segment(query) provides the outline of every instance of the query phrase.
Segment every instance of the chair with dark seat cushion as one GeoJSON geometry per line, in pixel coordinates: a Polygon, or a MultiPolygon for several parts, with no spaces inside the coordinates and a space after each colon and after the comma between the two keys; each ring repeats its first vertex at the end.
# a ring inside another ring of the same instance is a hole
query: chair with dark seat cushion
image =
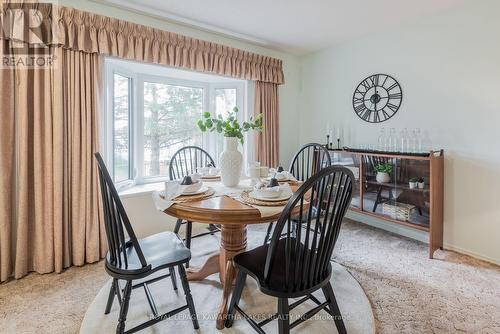
{"type": "Polygon", "coordinates": [[[120,311],[116,333],[132,333],[150,326],[160,321],[168,318],[184,310],[189,309],[195,330],[199,328],[194,305],[186,275],[184,264],[188,262],[191,256],[190,251],[175,233],[169,232],[160,233],[141,239],[137,239],[130,222],[102,158],[100,154],[95,154],[98,163],[101,194],[103,203],[105,228],[109,249],[105,259],[105,268],[107,272],[113,279],[106,307],[105,314],[110,312],[115,296],[120,304],[120,311]],[[177,290],[175,268],[177,266],[186,299],[186,304],[160,316],[148,285],[168,277],[172,279],[173,289],[177,290]],[[125,324],[129,306],[131,290],[139,287],[143,287],[153,315],[151,319],[125,332],[125,324]],[[148,280],[133,285],[133,281],[145,278],[161,270],[168,270],[168,274],[156,275],[148,280]],[[125,287],[121,290],[120,281],[125,281],[125,287]]]}
{"type": "MultiPolygon", "coordinates": [[[[323,145],[316,143],[309,143],[301,147],[292,160],[289,170],[292,175],[299,181],[305,181],[318,172],[323,168],[331,165],[331,158],[328,149],[323,145]]],[[[268,226],[266,236],[264,240],[264,245],[269,241],[274,223],[270,222],[268,226]]]]}
{"type": "Polygon", "coordinates": [[[339,333],[347,333],[330,282],[332,271],[330,259],[336,242],[345,213],[349,206],[352,195],[354,175],[347,167],[331,166],[325,168],[307,180],[290,199],[277,222],[270,243],[234,256],[233,263],[238,272],[235,288],[229,306],[226,327],[231,327],[237,310],[258,333],[264,333],[261,327],[275,319],[278,319],[279,334],[289,333],[290,329],[310,318],[319,311],[324,310],[332,316],[339,333]],[[255,279],[261,292],[278,298],[278,313],[258,323],[238,306],[247,275],[255,279]],[[318,305],[292,323],[289,322],[289,311],[308,300],[318,305]],[[296,234],[292,233],[294,215],[299,217],[296,223],[303,224],[306,228],[296,228],[296,234]],[[320,289],[324,292],[325,302],[321,301],[311,294],[320,289]],[[322,214],[313,217],[312,212],[315,207],[318,213],[323,207],[322,214]],[[301,298],[292,304],[287,303],[289,298],[301,298]]]}
{"type": "MultiPolygon", "coordinates": [[[[215,167],[214,161],[210,154],[201,148],[196,146],[185,146],[177,151],[171,158],[169,168],[169,174],[170,180],[174,180],[181,179],[186,176],[197,172],[197,168],[201,167],[205,167],[208,165],[215,167]]],[[[192,236],[192,222],[178,219],[174,228],[174,232],[178,234],[182,225],[186,224],[186,229],[185,242],[187,247],[190,248],[192,239],[204,236],[210,234],[212,235],[217,232],[220,232],[220,228],[213,224],[209,224],[208,229],[209,231],[192,236]]],[[[186,266],[189,267],[189,262],[186,266]]]]}

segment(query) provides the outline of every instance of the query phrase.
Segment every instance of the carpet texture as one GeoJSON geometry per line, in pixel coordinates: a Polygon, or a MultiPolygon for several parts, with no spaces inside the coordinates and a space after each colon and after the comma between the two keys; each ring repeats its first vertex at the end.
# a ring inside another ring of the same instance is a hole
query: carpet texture
{"type": "MultiPolygon", "coordinates": [[[[353,334],[370,334],[375,333],[374,319],[370,303],[360,285],[341,265],[334,263],[331,281],[348,333],[353,334]]],[[[222,293],[222,288],[217,273],[200,282],[191,282],[190,285],[200,325],[199,333],[207,334],[220,332],[215,328],[215,320],[222,293]]],[[[99,292],[87,311],[80,330],[80,334],[111,334],[115,332],[119,313],[119,306],[115,301],[109,315],[103,315],[111,283],[111,279],[99,292]]],[[[257,322],[277,312],[277,299],[260,293],[256,283],[252,278],[247,278],[247,282],[243,291],[240,307],[250,315],[254,317],[257,322]]],[[[150,285],[151,291],[159,310],[159,315],[186,304],[184,294],[181,288],[175,294],[170,279],[166,279],[150,285]]],[[[132,292],[130,306],[125,329],[129,329],[150,319],[151,312],[143,289],[138,288],[132,292]]],[[[187,310],[140,332],[145,334],[164,333],[193,333],[194,329],[189,318],[189,314],[187,310]]],[[[323,334],[332,334],[336,333],[334,322],[325,311],[321,311],[311,319],[297,326],[294,331],[323,334]]],[[[194,241],[192,247],[192,265],[197,266],[203,264],[207,257],[218,249],[219,241],[217,236],[207,236],[194,241]]],[[[255,333],[250,325],[238,315],[231,329],[225,329],[223,333],[255,333]]],[[[252,229],[248,236],[248,249],[261,245],[266,232],[252,229]]],[[[316,306],[312,301],[308,301],[292,311],[290,315],[292,322],[305,313],[316,306]]],[[[264,327],[265,332],[270,334],[278,332],[278,321],[273,321],[264,327]]],[[[320,301],[325,301],[321,290],[314,294],[320,301]]]]}
{"type": "MultiPolygon", "coordinates": [[[[335,261],[346,267],[362,286],[371,302],[375,318],[377,333],[500,333],[500,267],[463,255],[447,251],[436,251],[436,260],[427,259],[427,245],[358,223],[347,221],[343,226],[334,254],[335,261]]],[[[20,280],[0,284],[0,333],[78,333],[84,315],[91,302],[109,278],[105,272],[102,262],[84,267],[73,267],[60,274],[37,275],[32,274],[20,280]]]]}

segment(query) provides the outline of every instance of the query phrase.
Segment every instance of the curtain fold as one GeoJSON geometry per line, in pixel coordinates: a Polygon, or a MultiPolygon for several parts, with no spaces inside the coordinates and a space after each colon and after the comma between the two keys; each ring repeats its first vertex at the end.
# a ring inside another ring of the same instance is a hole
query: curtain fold
{"type": "MultiPolygon", "coordinates": [[[[14,144],[15,130],[14,125],[15,121],[14,106],[14,92],[15,78],[13,69],[0,70],[1,74],[0,81],[0,106],[1,110],[0,117],[0,207],[0,282],[5,280],[12,274],[12,244],[11,240],[12,228],[11,219],[14,213],[13,193],[15,188],[14,185],[15,172],[14,163],[15,158],[14,153],[14,144]]],[[[4,51],[8,51],[8,42],[2,39],[1,43],[0,56],[4,56],[4,51]]]]}
{"type": "Polygon", "coordinates": [[[47,4],[24,4],[12,3],[3,5],[2,16],[13,23],[7,26],[17,27],[26,22],[27,8],[35,8],[43,18],[50,17],[40,22],[37,34],[31,34],[26,31],[13,28],[0,30],[0,38],[10,39],[32,43],[42,43],[46,45],[59,45],[71,50],[113,56],[121,58],[184,68],[192,70],[206,72],[243,79],[283,84],[284,80],[281,60],[230,47],[177,34],[121,20],[66,7],[47,4]],[[7,9],[22,8],[22,11],[16,11],[15,16],[7,9]]]}
{"type": "Polygon", "coordinates": [[[263,120],[264,128],[262,132],[256,134],[255,156],[257,161],[261,162],[262,165],[273,167],[277,167],[279,163],[279,106],[278,85],[272,83],[256,81],[255,83],[254,106],[254,115],[263,114],[263,120]]]}
{"type": "MultiPolygon", "coordinates": [[[[61,47],[51,47],[49,53],[55,56],[56,62],[50,68],[36,69],[19,67],[0,70],[2,88],[11,89],[10,94],[2,94],[1,140],[2,170],[0,184],[8,189],[14,179],[16,191],[1,193],[0,250],[0,280],[4,282],[12,273],[17,279],[32,271],[40,273],[60,272],[66,267],[99,261],[105,255],[106,247],[98,193],[97,167],[94,162],[93,154],[98,151],[98,110],[100,103],[102,61],[100,55],[68,50],[61,47]],[[16,159],[2,159],[13,155],[6,143],[15,143],[17,147],[16,159]],[[2,130],[14,128],[10,115],[16,115],[15,130],[8,132],[2,130]],[[15,237],[15,246],[10,242],[12,233],[15,237]],[[18,171],[15,178],[13,170],[18,171]]],[[[48,52],[43,49],[29,48],[30,55],[48,52]]],[[[2,40],[4,48],[12,51],[11,41],[2,40]]]]}

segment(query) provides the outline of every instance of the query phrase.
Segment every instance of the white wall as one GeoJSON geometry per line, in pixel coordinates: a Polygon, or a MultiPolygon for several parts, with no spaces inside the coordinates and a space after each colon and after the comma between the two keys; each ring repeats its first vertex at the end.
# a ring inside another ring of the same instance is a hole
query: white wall
{"type": "MultiPolygon", "coordinates": [[[[113,17],[192,37],[214,42],[283,60],[285,84],[280,86],[279,93],[280,115],[280,163],[288,165],[299,144],[298,134],[287,130],[295,127],[298,121],[299,58],[293,55],[277,51],[204,31],[139,14],[114,7],[86,0],[61,0],[57,3],[65,6],[96,13],[106,16],[113,17]]],[[[124,198],[124,204],[138,235],[143,236],[161,231],[167,228],[172,229],[174,220],[154,210],[150,194],[124,198]]]]}
{"type": "Polygon", "coordinates": [[[470,1],[461,8],[421,20],[389,32],[378,32],[363,39],[343,44],[303,58],[300,106],[301,142],[312,141],[325,142],[325,123],[329,121],[351,130],[353,139],[348,145],[376,143],[380,127],[412,128],[419,127],[428,131],[434,147],[445,149],[445,185],[444,240],[446,248],[453,249],[500,263],[500,66],[500,1],[492,0],[470,1]],[[376,73],[386,73],[395,77],[401,84],[404,96],[402,106],[397,115],[386,122],[378,125],[365,123],[356,116],[352,108],[352,95],[355,88],[364,77],[376,73]]]}

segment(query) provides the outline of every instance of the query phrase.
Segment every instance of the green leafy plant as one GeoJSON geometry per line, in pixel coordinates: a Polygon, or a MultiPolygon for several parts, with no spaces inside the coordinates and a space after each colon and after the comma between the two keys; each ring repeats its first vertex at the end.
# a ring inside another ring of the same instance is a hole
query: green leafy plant
{"type": "Polygon", "coordinates": [[[417,183],[419,179],[420,178],[414,177],[413,177],[409,179],[409,182],[413,183],[417,183]]]}
{"type": "Polygon", "coordinates": [[[417,182],[422,183],[424,182],[424,178],[422,177],[418,177],[417,180],[417,182]]]}
{"type": "Polygon", "coordinates": [[[206,131],[221,133],[226,137],[237,137],[243,145],[244,140],[243,133],[251,130],[262,131],[263,127],[263,114],[258,114],[254,120],[251,116],[248,122],[244,122],[240,125],[237,119],[238,108],[234,107],[232,112],[229,112],[227,118],[224,119],[220,114],[217,118],[213,118],[209,112],[205,112],[202,119],[197,121],[197,125],[202,132],[208,132],[206,131]]]}
{"type": "Polygon", "coordinates": [[[392,164],[388,163],[380,163],[382,164],[378,164],[374,167],[376,172],[383,173],[391,174],[393,169],[393,168],[392,164]]]}

